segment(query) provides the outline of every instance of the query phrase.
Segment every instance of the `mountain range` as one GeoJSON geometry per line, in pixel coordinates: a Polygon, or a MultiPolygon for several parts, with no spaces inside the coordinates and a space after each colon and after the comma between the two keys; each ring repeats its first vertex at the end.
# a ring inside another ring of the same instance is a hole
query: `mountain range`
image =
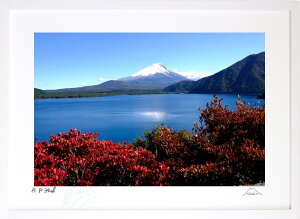
{"type": "Polygon", "coordinates": [[[182,81],[169,86],[163,89],[163,91],[168,92],[177,92],[200,93],[260,93],[265,91],[265,52],[260,52],[262,53],[250,55],[228,67],[210,76],[200,79],[197,81],[182,81]]]}
{"type": "Polygon", "coordinates": [[[262,53],[250,55],[228,67],[210,76],[194,81],[191,80],[175,72],[170,70],[161,63],[155,63],[128,77],[121,78],[117,80],[110,80],[97,85],[73,88],[69,88],[54,90],[46,90],[47,93],[61,93],[84,92],[101,92],[116,93],[140,91],[142,90],[147,91],[151,91],[174,92],[178,93],[182,92],[187,93],[259,93],[264,92],[265,82],[265,52],[260,52],[262,53]]]}
{"type": "Polygon", "coordinates": [[[132,90],[130,91],[139,90],[157,90],[157,89],[161,90],[166,87],[170,85],[178,82],[184,80],[188,80],[187,78],[166,68],[163,64],[159,63],[155,63],[128,77],[121,78],[117,80],[110,80],[97,85],[80,87],[76,88],[70,88],[54,90],[49,90],[46,92],[118,92],[132,90]]]}

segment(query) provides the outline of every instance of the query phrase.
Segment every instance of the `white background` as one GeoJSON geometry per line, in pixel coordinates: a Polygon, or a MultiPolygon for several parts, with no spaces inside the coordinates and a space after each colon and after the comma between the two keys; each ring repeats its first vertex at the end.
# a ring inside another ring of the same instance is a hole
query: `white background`
{"type": "Polygon", "coordinates": [[[9,104],[10,108],[9,117],[10,124],[9,131],[9,207],[13,209],[234,209],[290,209],[290,71],[290,36],[289,15],[288,11],[218,11],[180,10],[106,10],[44,11],[40,10],[30,11],[15,10],[10,12],[10,63],[9,86],[9,104]],[[266,59],[266,186],[255,188],[263,195],[251,196],[243,196],[249,187],[83,187],[58,187],[55,194],[32,194],[33,182],[33,147],[34,103],[33,99],[34,75],[34,32],[265,32],[266,59]]]}

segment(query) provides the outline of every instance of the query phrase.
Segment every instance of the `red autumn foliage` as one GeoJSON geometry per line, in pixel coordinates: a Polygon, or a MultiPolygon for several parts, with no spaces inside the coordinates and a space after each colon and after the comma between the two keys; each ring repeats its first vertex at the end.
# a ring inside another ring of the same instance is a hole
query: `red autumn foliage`
{"type": "Polygon", "coordinates": [[[123,185],[205,185],[209,186],[218,185],[246,185],[264,182],[265,168],[265,142],[264,138],[265,112],[264,106],[246,106],[244,102],[237,102],[237,111],[230,110],[221,104],[222,100],[214,96],[213,102],[207,104],[206,109],[200,109],[200,118],[201,124],[195,124],[192,134],[185,130],[175,131],[168,127],[159,126],[145,133],[145,139],[134,140],[133,145],[117,144],[111,141],[101,141],[97,139],[98,134],[87,133],[83,134],[79,131],[73,129],[66,133],[60,133],[56,136],[51,135],[49,141],[35,142],[35,186],[74,186],[123,185]]]}
{"type": "Polygon", "coordinates": [[[35,143],[35,186],[81,186],[104,185],[169,185],[166,181],[169,176],[169,168],[162,163],[156,161],[155,156],[150,152],[142,148],[132,149],[132,145],[116,144],[111,141],[101,141],[97,139],[98,134],[87,133],[83,134],[79,131],[73,129],[66,133],[61,133],[57,136],[51,135],[49,142],[45,141],[35,143]]]}
{"type": "Polygon", "coordinates": [[[170,170],[174,176],[173,185],[205,185],[209,186],[218,185],[246,185],[264,182],[265,168],[265,111],[264,106],[246,106],[244,102],[238,101],[236,105],[237,110],[230,110],[221,104],[222,100],[214,96],[213,101],[207,104],[206,109],[200,109],[200,124],[195,124],[192,134],[185,130],[175,131],[168,127],[157,127],[151,131],[145,133],[146,140],[138,139],[134,142],[134,146],[141,146],[151,151],[156,155],[158,160],[170,166],[170,170]]]}
{"type": "Polygon", "coordinates": [[[213,101],[207,104],[206,109],[199,109],[201,114],[200,120],[205,123],[205,128],[202,127],[196,131],[204,132],[209,138],[213,144],[219,145],[228,142],[233,142],[238,145],[245,141],[245,139],[249,139],[252,141],[257,143],[262,150],[265,146],[265,110],[264,106],[246,106],[245,102],[238,101],[236,105],[237,111],[229,110],[226,105],[224,108],[221,103],[222,99],[218,98],[215,95],[213,101]]]}

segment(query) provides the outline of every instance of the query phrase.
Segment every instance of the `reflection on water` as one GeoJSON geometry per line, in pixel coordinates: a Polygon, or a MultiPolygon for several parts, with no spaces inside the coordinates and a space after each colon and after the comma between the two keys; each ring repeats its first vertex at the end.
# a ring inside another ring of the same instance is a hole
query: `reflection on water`
{"type": "Polygon", "coordinates": [[[157,122],[161,121],[165,118],[166,114],[167,113],[163,112],[158,111],[156,112],[145,112],[139,113],[143,116],[152,120],[153,121],[157,122]]]}
{"type": "MultiPolygon", "coordinates": [[[[59,132],[66,132],[73,128],[86,132],[90,131],[100,133],[99,139],[112,140],[116,142],[125,141],[131,141],[142,135],[146,130],[150,130],[156,126],[162,124],[169,126],[176,130],[187,129],[191,131],[195,122],[199,122],[199,114],[198,107],[205,108],[206,104],[214,98],[211,94],[188,94],[184,95],[178,94],[160,94],[156,95],[129,95],[93,98],[48,99],[35,100],[34,112],[35,110],[34,121],[35,128],[34,135],[39,141],[44,140],[48,140],[50,134],[55,134],[59,132]]],[[[224,94],[218,96],[225,99],[221,103],[228,106],[229,109],[235,109],[235,105],[237,100],[237,95],[231,94],[224,94]]],[[[242,99],[250,103],[257,103],[256,95],[243,95],[242,99]]],[[[265,100],[260,100],[263,104],[265,100]]]]}

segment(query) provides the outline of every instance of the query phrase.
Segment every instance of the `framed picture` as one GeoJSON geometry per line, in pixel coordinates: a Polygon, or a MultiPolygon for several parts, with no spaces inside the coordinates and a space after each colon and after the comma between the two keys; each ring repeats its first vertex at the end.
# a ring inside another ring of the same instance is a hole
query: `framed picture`
{"type": "Polygon", "coordinates": [[[188,2],[174,1],[165,2],[131,1],[107,2],[80,1],[73,3],[66,1],[56,3],[48,1],[35,2],[30,0],[27,4],[16,1],[4,1],[1,5],[1,48],[1,64],[2,97],[1,130],[3,135],[1,151],[5,158],[0,162],[3,175],[1,205],[2,217],[54,217],[59,214],[68,217],[96,216],[117,217],[124,214],[131,217],[141,217],[145,212],[150,216],[191,217],[267,218],[296,218],[300,216],[298,195],[300,186],[297,129],[299,125],[297,111],[300,107],[298,97],[299,65],[296,60],[299,55],[299,4],[291,1],[281,2],[266,1],[262,3],[240,2],[188,2]],[[108,209],[125,211],[99,211],[108,209]]]}

